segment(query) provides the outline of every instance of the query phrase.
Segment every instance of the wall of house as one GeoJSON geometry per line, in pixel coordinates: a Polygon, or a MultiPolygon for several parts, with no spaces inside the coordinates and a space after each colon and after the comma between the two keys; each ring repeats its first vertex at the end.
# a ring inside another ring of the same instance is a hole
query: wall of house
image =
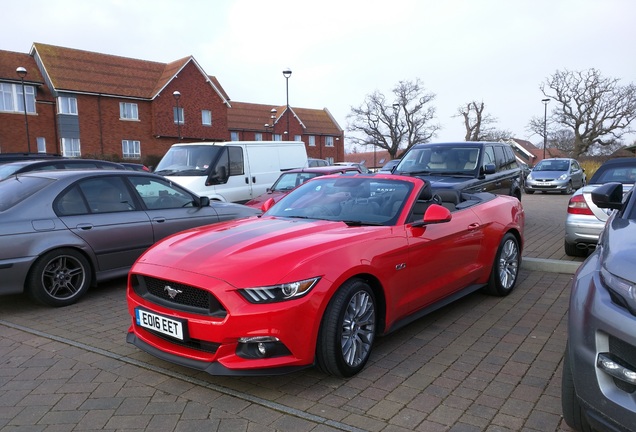
{"type": "Polygon", "coordinates": [[[0,113],[0,152],[4,153],[15,152],[28,152],[30,147],[30,152],[37,152],[37,138],[41,137],[45,139],[47,152],[52,153],[58,153],[57,140],[55,134],[55,105],[49,102],[39,102],[36,95],[36,113],[27,115],[29,134],[29,145],[27,142],[25,119],[24,113],[10,113],[4,112],[0,113]]]}

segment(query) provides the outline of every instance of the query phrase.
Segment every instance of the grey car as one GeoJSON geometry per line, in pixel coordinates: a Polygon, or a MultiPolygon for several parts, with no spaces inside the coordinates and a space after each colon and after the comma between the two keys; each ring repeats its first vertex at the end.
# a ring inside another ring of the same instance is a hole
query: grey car
{"type": "Polygon", "coordinates": [[[532,194],[537,191],[544,193],[551,192],[557,192],[565,194],[571,194],[577,189],[583,187],[586,183],[586,176],[584,170],[575,159],[567,158],[551,158],[540,161],[532,170],[526,178],[524,185],[525,193],[532,194]]]}
{"type": "Polygon", "coordinates": [[[108,279],[125,276],[133,263],[146,249],[160,239],[186,229],[227,220],[257,215],[261,211],[237,204],[211,202],[207,197],[200,197],[160,176],[148,173],[125,170],[61,170],[36,172],[13,176],[0,182],[0,295],[26,293],[39,302],[53,306],[65,306],[76,302],[90,286],[108,279]]]}
{"type": "Polygon", "coordinates": [[[567,424],[577,431],[633,431],[636,424],[636,321],[636,195],[632,189],[623,200],[622,183],[608,183],[597,187],[591,197],[598,207],[618,210],[610,216],[599,240],[598,247],[579,268],[573,279],[568,316],[568,338],[563,363],[562,386],[562,403],[563,417],[567,424]]]}
{"type": "Polygon", "coordinates": [[[600,166],[591,178],[588,184],[575,192],[569,200],[565,224],[565,236],[564,245],[565,253],[570,256],[587,256],[588,252],[596,246],[599,236],[609,216],[610,210],[597,207],[592,200],[591,194],[598,186],[610,182],[619,182],[623,184],[623,192],[625,193],[631,189],[636,181],[636,158],[618,158],[609,160],[600,166]]]}

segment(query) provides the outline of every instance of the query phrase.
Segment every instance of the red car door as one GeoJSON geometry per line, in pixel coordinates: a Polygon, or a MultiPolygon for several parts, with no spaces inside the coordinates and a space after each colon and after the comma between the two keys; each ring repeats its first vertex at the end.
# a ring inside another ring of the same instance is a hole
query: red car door
{"type": "Polygon", "coordinates": [[[405,227],[408,251],[408,259],[406,264],[405,283],[408,289],[400,290],[401,295],[397,298],[395,311],[398,316],[403,316],[413,312],[474,283],[482,271],[482,264],[478,260],[484,233],[481,220],[471,208],[452,212],[452,218],[450,222],[429,225],[422,227],[414,227],[409,223],[405,227]]]}

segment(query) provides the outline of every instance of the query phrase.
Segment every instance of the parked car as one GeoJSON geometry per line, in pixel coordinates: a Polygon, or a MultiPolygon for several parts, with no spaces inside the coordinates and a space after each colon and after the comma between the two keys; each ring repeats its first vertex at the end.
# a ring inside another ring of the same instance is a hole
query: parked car
{"type": "Polygon", "coordinates": [[[577,189],[583,187],[586,183],[586,176],[584,170],[575,159],[567,158],[552,158],[545,159],[536,164],[526,179],[524,187],[526,193],[532,194],[536,191],[541,191],[542,193],[553,192],[557,192],[565,194],[571,194],[577,189]]]}
{"type": "Polygon", "coordinates": [[[150,170],[146,165],[138,163],[126,162],[120,162],[121,166],[122,164],[126,169],[136,171],[141,171],[150,172],[150,170]]]}
{"type": "Polygon", "coordinates": [[[317,364],[325,373],[347,377],[358,373],[367,362],[376,337],[388,333],[467,294],[482,289],[494,295],[508,295],[517,281],[523,239],[524,211],[518,199],[485,193],[463,194],[455,191],[442,203],[428,183],[418,178],[381,174],[347,176],[321,176],[305,182],[267,210],[263,216],[180,233],[154,245],[140,257],[129,273],[127,299],[131,322],[126,341],[159,358],[213,374],[241,375],[280,374],[317,364]]]}
{"type": "Polygon", "coordinates": [[[24,160],[41,159],[52,159],[61,158],[62,156],[58,154],[48,153],[27,153],[29,152],[21,153],[0,153],[0,164],[24,160]]]}
{"type": "Polygon", "coordinates": [[[348,162],[335,162],[334,165],[341,166],[349,166],[358,168],[360,172],[365,173],[369,173],[371,172],[366,166],[364,163],[348,162]]]}
{"type": "Polygon", "coordinates": [[[564,243],[565,253],[570,256],[587,256],[589,250],[596,246],[600,234],[609,216],[610,210],[597,207],[592,200],[592,191],[601,185],[610,182],[619,182],[623,184],[623,189],[625,193],[632,189],[636,180],[636,158],[619,158],[609,160],[601,165],[591,178],[588,184],[575,192],[569,200],[565,224],[565,238],[564,243]]]}
{"type": "Polygon", "coordinates": [[[632,188],[623,201],[623,185],[619,183],[605,183],[591,192],[593,202],[600,208],[616,210],[608,219],[596,249],[579,268],[573,279],[568,315],[568,338],[563,363],[562,386],[562,402],[563,418],[569,426],[578,431],[633,431],[636,423],[636,319],[636,194],[632,188]]]}
{"type": "Polygon", "coordinates": [[[50,159],[34,159],[11,162],[0,165],[0,180],[4,179],[10,176],[23,173],[35,171],[42,171],[68,169],[125,169],[122,165],[117,163],[102,160],[82,159],[58,158],[50,159]]]}
{"type": "Polygon", "coordinates": [[[327,160],[323,159],[312,158],[308,158],[307,161],[307,167],[314,167],[329,166],[329,164],[327,160]]]}
{"type": "Polygon", "coordinates": [[[259,214],[257,210],[239,205],[220,203],[211,204],[207,197],[201,198],[163,178],[152,174],[125,170],[59,170],[25,173],[0,181],[0,295],[27,292],[34,299],[50,306],[65,306],[76,302],[86,291],[90,285],[112,278],[125,276],[135,259],[146,249],[159,239],[184,229],[259,214]]]}
{"type": "Polygon", "coordinates": [[[284,196],[301,184],[315,177],[325,175],[343,173],[360,173],[359,167],[353,166],[338,166],[329,166],[309,168],[295,169],[284,172],[271,187],[267,189],[267,192],[245,203],[245,205],[259,209],[267,200],[272,199],[277,202],[284,196]]]}
{"type": "Polygon", "coordinates": [[[524,162],[517,160],[517,162],[521,170],[522,185],[523,185],[525,190],[525,183],[528,175],[530,174],[531,170],[530,166],[524,162]]]}
{"type": "Polygon", "coordinates": [[[388,173],[392,172],[393,168],[399,164],[400,160],[401,159],[394,159],[390,160],[377,171],[383,173],[388,173]]]}
{"type": "Polygon", "coordinates": [[[478,142],[459,142],[455,143],[431,143],[419,144],[412,147],[403,155],[400,162],[393,170],[394,174],[410,175],[419,177],[431,182],[433,189],[445,188],[469,192],[489,192],[497,194],[514,196],[521,201],[521,171],[511,147],[504,143],[478,142]]]}

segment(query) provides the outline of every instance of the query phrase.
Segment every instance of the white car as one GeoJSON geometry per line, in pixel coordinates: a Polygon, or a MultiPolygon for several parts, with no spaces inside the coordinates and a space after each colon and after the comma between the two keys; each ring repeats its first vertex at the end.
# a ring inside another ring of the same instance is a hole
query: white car
{"type": "Polygon", "coordinates": [[[565,225],[565,239],[564,243],[565,253],[570,256],[577,256],[582,257],[587,256],[589,250],[595,248],[601,231],[609,217],[611,210],[598,208],[592,201],[591,194],[594,189],[603,184],[611,182],[619,182],[623,184],[623,190],[626,194],[633,186],[636,181],[636,158],[618,158],[607,161],[594,173],[588,185],[576,191],[569,200],[565,225]]]}

